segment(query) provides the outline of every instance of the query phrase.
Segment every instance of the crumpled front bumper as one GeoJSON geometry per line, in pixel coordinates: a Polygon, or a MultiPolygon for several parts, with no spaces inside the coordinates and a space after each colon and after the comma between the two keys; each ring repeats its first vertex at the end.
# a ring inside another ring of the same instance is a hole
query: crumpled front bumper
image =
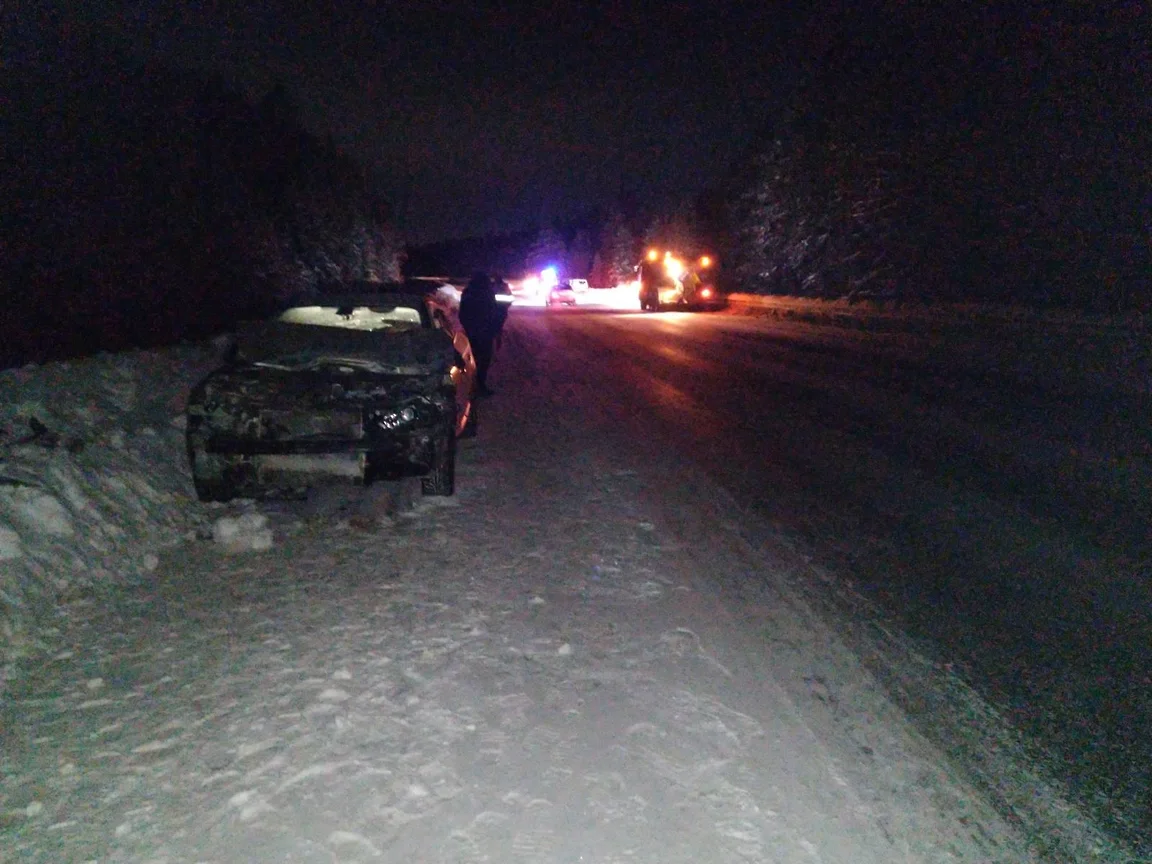
{"type": "Polygon", "coordinates": [[[228,479],[236,488],[249,491],[301,485],[292,478],[316,479],[322,476],[344,478],[366,483],[378,479],[425,473],[433,467],[435,440],[454,434],[454,402],[436,396],[408,403],[406,407],[370,405],[327,410],[287,409],[232,412],[190,418],[189,435],[198,439],[206,453],[225,459],[228,479]]]}

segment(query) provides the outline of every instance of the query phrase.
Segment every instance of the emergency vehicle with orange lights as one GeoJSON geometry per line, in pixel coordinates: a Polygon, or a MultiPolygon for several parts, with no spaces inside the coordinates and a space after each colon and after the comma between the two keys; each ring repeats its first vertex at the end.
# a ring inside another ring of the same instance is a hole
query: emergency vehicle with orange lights
{"type": "Polygon", "coordinates": [[[694,259],[685,258],[672,251],[653,247],[649,249],[636,269],[639,285],[639,297],[641,310],[658,312],[662,307],[676,306],[683,307],[699,307],[717,303],[718,299],[714,278],[714,259],[706,254],[694,259]]]}

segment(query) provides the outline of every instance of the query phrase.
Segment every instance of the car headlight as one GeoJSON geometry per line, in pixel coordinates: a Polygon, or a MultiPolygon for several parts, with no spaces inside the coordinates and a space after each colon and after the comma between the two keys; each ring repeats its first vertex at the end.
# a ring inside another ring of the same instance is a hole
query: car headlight
{"type": "Polygon", "coordinates": [[[378,411],[368,412],[368,422],[387,431],[395,430],[415,420],[418,414],[413,407],[409,406],[402,409],[386,412],[378,411]]]}

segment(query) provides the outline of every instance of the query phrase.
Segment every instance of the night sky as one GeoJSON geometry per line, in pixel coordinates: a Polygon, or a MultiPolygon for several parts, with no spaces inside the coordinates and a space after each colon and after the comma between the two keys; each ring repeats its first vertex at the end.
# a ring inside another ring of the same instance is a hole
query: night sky
{"type": "Polygon", "coordinates": [[[67,58],[70,52],[120,51],[217,72],[255,98],[279,82],[296,98],[314,131],[325,132],[387,178],[400,229],[409,241],[532,228],[551,221],[574,219],[620,198],[641,207],[672,206],[719,178],[796,79],[799,23],[792,3],[705,4],[625,2],[578,4],[476,4],[467,2],[313,3],[266,2],[257,6],[160,0],[130,4],[91,1],[52,9],[25,4],[6,20],[8,50],[44,60],[67,58]]]}

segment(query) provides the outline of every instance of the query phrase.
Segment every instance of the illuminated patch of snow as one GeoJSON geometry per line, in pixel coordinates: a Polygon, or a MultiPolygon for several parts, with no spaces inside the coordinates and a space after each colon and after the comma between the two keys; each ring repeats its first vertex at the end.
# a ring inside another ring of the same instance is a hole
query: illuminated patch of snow
{"type": "Polygon", "coordinates": [[[52,495],[37,488],[25,486],[0,489],[0,501],[28,531],[33,533],[40,532],[56,537],[70,537],[75,531],[71,516],[60,501],[52,495]]]}
{"type": "Polygon", "coordinates": [[[219,517],[212,526],[212,538],[228,552],[261,551],[271,549],[273,545],[273,534],[268,525],[268,519],[263,513],[250,512],[234,516],[219,517]]]}
{"type": "Polygon", "coordinates": [[[6,526],[0,526],[0,561],[11,561],[23,557],[24,551],[18,532],[6,526]]]}

